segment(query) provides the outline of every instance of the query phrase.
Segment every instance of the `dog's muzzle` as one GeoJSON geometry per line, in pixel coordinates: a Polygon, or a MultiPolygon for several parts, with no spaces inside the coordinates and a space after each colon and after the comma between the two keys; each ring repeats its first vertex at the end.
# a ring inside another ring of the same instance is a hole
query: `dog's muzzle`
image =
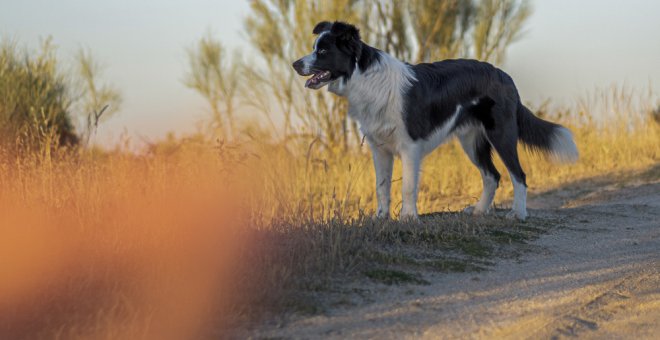
{"type": "Polygon", "coordinates": [[[313,74],[310,72],[305,72],[305,70],[304,63],[302,59],[298,59],[300,60],[295,61],[292,65],[294,69],[299,75],[303,76],[307,76],[313,74]]]}

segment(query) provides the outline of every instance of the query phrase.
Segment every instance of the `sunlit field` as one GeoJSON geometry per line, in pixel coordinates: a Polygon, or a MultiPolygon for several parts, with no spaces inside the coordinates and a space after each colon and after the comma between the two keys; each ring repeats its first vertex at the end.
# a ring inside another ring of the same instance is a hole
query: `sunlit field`
{"type": "MultiPolygon", "coordinates": [[[[653,115],[652,96],[621,87],[613,87],[584,97],[576,110],[537,111],[542,117],[569,127],[573,132],[580,156],[576,164],[557,164],[520,146],[521,163],[527,174],[529,187],[532,192],[537,192],[582,179],[644,168],[656,164],[660,158],[660,131],[657,116],[653,115]]],[[[372,214],[375,208],[375,175],[368,146],[364,143],[347,153],[343,149],[327,150],[313,140],[308,144],[293,146],[286,144],[271,146],[264,153],[273,157],[259,157],[258,161],[264,169],[268,169],[263,197],[268,200],[268,213],[285,219],[290,217],[316,219],[342,218],[347,219],[372,214]]],[[[435,151],[425,159],[422,168],[418,209],[423,213],[462,209],[478,200],[482,188],[479,172],[470,162],[458,142],[454,140],[435,151]]],[[[496,205],[503,205],[512,198],[512,186],[505,168],[496,156],[497,167],[503,175],[496,197],[496,205]]],[[[399,162],[395,160],[392,200],[394,218],[398,213],[401,201],[401,170],[399,162]]]]}
{"type": "MultiPolygon", "coordinates": [[[[11,338],[121,338],[184,339],[218,335],[227,324],[249,321],[265,313],[285,311],[313,311],[314,301],[306,301],[304,292],[323,289],[335,278],[364,273],[365,268],[397,262],[396,256],[381,250],[404,244],[462,251],[467,257],[480,250],[480,239],[489,228],[524,231],[522,225],[499,218],[478,218],[449,214],[415,223],[386,222],[370,219],[375,209],[374,176],[368,151],[363,145],[346,152],[324,150],[318,143],[265,143],[247,138],[233,144],[196,137],[162,141],[140,151],[57,148],[49,144],[28,152],[2,150],[0,168],[0,228],[1,232],[0,329],[11,338]]],[[[520,149],[532,193],[593,177],[645,169],[660,162],[660,126],[650,112],[642,114],[624,105],[599,108],[612,111],[607,121],[590,119],[599,115],[586,106],[582,112],[553,113],[557,120],[573,129],[581,160],[572,165],[556,165],[520,149]]],[[[480,176],[454,141],[436,151],[424,162],[419,207],[421,214],[457,210],[475,202],[481,191],[480,176]]],[[[496,203],[504,207],[512,195],[509,180],[505,175],[496,203]]],[[[394,212],[400,196],[399,168],[394,173],[394,212]]],[[[602,96],[602,102],[624,100],[626,96],[612,99],[616,90],[602,96]]],[[[456,263],[446,262],[443,270],[456,270],[456,263]]],[[[539,227],[533,218],[526,226],[539,227]]]]}
{"type": "MultiPolygon", "coordinates": [[[[254,329],[290,317],[317,315],[343,308],[369,306],[387,285],[402,285],[392,303],[415,293],[409,285],[434,285],[452,273],[470,273],[470,283],[481,279],[471,274],[493,270],[501,259],[521,259],[537,238],[566,227],[564,203],[536,209],[530,202],[530,217],[524,222],[505,219],[513,194],[512,183],[499,157],[493,157],[502,176],[492,215],[472,216],[461,212],[478,201],[482,190],[481,175],[454,139],[424,158],[419,188],[419,220],[398,221],[401,207],[401,165],[394,160],[391,219],[374,219],[376,182],[370,150],[356,122],[348,116],[348,101],[324,90],[312,91],[292,68],[292,62],[311,52],[319,21],[339,19],[356,25],[361,36],[351,33],[352,42],[363,42],[411,64],[457,58],[486,61],[512,74],[524,68],[504,68],[509,45],[525,38],[534,7],[529,0],[395,1],[374,0],[300,1],[249,0],[241,18],[242,32],[209,31],[198,40],[181,42],[192,31],[182,27],[197,20],[187,12],[210,13],[212,6],[182,3],[139,10],[136,4],[113,4],[136,28],[134,43],[126,44],[128,31],[104,27],[96,16],[104,12],[98,3],[88,6],[53,3],[53,13],[72,7],[86,20],[66,23],[66,32],[89,30],[112,58],[106,61],[124,83],[124,89],[102,81],[104,61],[96,62],[90,49],[82,48],[69,59],[72,37],[44,38],[37,47],[24,38],[0,35],[0,339],[207,339],[252,337],[254,329]],[[179,115],[176,122],[199,120],[197,132],[182,135],[183,124],[158,140],[141,139],[140,121],[156,130],[175,122],[152,114],[165,107],[179,115]],[[98,134],[115,114],[126,114],[126,132],[115,144],[104,143],[98,134]],[[162,32],[148,21],[179,7],[183,18],[172,24],[177,34],[162,32]],[[170,46],[148,61],[159,77],[143,76],[138,56],[160,46],[170,46]],[[166,85],[189,93],[170,97],[166,85]],[[232,47],[233,32],[241,38],[242,46],[232,47]],[[126,109],[122,107],[122,91],[129,92],[126,109]],[[157,41],[138,41],[139,33],[157,41]],[[157,105],[142,95],[158,96],[157,105]]],[[[575,93],[575,102],[523,103],[542,118],[570,128],[580,155],[575,164],[555,164],[519,145],[522,166],[527,175],[530,201],[536,202],[587,183],[622,185],[624,178],[649,178],[646,184],[660,182],[660,100],[649,79],[648,89],[619,84],[585,94],[575,93]]],[[[540,34],[532,37],[558,51],[569,51],[576,36],[548,42],[540,34]]],[[[637,223],[640,205],[633,202],[629,219],[637,223]]],[[[581,79],[565,88],[597,83],[595,79],[581,79]]],[[[608,35],[601,45],[624,49],[608,35]]],[[[595,55],[575,55],[581,63],[599,57],[595,55]]],[[[564,281],[564,267],[551,272],[564,281]]],[[[561,67],[559,59],[541,73],[561,67]]],[[[620,72],[603,72],[621,82],[620,72]]],[[[558,291],[538,298],[554,300],[558,291]]],[[[604,36],[599,27],[585,27],[604,36]]]]}

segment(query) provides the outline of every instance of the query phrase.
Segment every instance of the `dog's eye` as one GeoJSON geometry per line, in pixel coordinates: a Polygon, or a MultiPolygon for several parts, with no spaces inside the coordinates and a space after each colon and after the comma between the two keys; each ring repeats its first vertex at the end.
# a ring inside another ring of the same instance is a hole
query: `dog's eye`
{"type": "Polygon", "coordinates": [[[316,53],[320,54],[324,54],[328,51],[325,49],[321,49],[316,53]]]}

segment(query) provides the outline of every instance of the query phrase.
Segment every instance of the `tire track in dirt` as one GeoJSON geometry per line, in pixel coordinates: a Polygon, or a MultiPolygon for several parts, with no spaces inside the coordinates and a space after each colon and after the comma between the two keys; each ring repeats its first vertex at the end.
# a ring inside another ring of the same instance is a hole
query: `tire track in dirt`
{"type": "MultiPolygon", "coordinates": [[[[572,308],[567,308],[561,311],[547,323],[541,318],[537,324],[527,321],[527,327],[519,327],[515,330],[507,330],[501,329],[492,335],[496,337],[503,336],[526,338],[545,338],[556,339],[580,337],[593,338],[600,338],[606,334],[612,335],[607,326],[611,323],[617,323],[624,319],[628,319],[630,315],[640,311],[654,313],[660,312],[660,263],[656,263],[647,270],[629,275],[621,280],[615,280],[602,285],[591,299],[572,308]]],[[[576,292],[574,299],[578,300],[581,294],[576,292]]],[[[623,330],[620,324],[616,329],[623,330]]],[[[646,327],[654,327],[650,323],[646,327]]],[[[633,329],[631,335],[637,330],[633,329]]]]}

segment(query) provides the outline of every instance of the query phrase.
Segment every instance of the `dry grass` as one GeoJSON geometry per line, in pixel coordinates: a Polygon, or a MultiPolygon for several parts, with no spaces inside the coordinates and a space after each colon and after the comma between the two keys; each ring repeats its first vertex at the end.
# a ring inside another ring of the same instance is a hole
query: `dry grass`
{"type": "MultiPolygon", "coordinates": [[[[533,218],[524,225],[496,217],[476,218],[450,212],[475,202],[481,191],[480,176],[454,142],[442,147],[424,162],[418,209],[428,215],[415,224],[371,219],[375,207],[374,178],[370,157],[364,146],[351,152],[332,152],[315,143],[268,145],[253,141],[237,146],[219,145],[200,139],[186,139],[161,143],[142,153],[56,150],[46,147],[27,155],[0,153],[0,271],[0,334],[15,338],[192,338],[217,337],[224,323],[251,319],[263,312],[293,311],[315,313],[324,308],[316,292],[331,292],[352,287],[348,281],[373,280],[385,283],[425,284],[417,270],[465,271],[484,270],[503,245],[523,243],[550,228],[553,222],[533,218]]],[[[576,165],[558,166],[525,152],[522,160],[532,191],[540,191],[583,178],[650,167],[660,162],[660,126],[649,115],[635,116],[623,111],[607,130],[579,117],[597,115],[591,111],[562,119],[572,127],[582,157],[576,165]]],[[[505,175],[496,201],[501,204],[511,198],[511,186],[505,175]]],[[[396,212],[400,189],[400,168],[396,166],[393,197],[396,212]]]]}
{"type": "MultiPolygon", "coordinates": [[[[268,170],[262,179],[262,210],[258,212],[274,219],[300,218],[322,220],[332,218],[349,219],[365,214],[369,215],[375,210],[375,176],[370,154],[366,145],[353,152],[333,154],[317,150],[313,144],[304,155],[298,155],[284,147],[275,148],[271,147],[258,153],[270,156],[256,160],[257,166],[268,170]]],[[[543,191],[567,182],[612,173],[643,169],[657,163],[660,158],[660,125],[649,117],[637,122],[632,130],[622,124],[606,129],[598,129],[592,125],[578,126],[568,124],[574,133],[580,154],[580,159],[576,164],[564,165],[555,164],[538,155],[530,153],[520,146],[521,163],[527,174],[528,185],[531,191],[543,191]]],[[[473,166],[456,141],[441,147],[426,158],[422,167],[418,208],[421,214],[442,211],[454,211],[475,203],[481,193],[481,180],[478,170],[473,166]]],[[[502,204],[512,198],[513,189],[505,168],[496,156],[495,164],[502,174],[502,181],[496,197],[496,204],[502,204]]],[[[392,210],[395,218],[401,205],[401,170],[399,162],[395,161],[393,179],[392,210]]]]}
{"type": "MultiPolygon", "coordinates": [[[[419,205],[420,212],[427,214],[419,223],[385,222],[371,219],[375,206],[375,180],[369,153],[365,146],[351,152],[326,149],[315,141],[305,145],[251,145],[259,157],[249,158],[247,167],[265,170],[255,178],[259,190],[252,195],[252,223],[260,232],[261,241],[255,248],[261,251],[252,258],[251,268],[258,268],[258,282],[279,283],[266,287],[254,287],[255,299],[273,310],[291,309],[303,312],[318,312],[323,306],[314,291],[334,291],[339,287],[350,292],[346,283],[356,278],[381,278],[383,282],[395,282],[404,276],[416,283],[415,271],[425,269],[441,271],[468,271],[485,269],[491,256],[511,256],[520,249],[501,250],[503,245],[524,243],[549,229],[556,221],[533,219],[521,225],[495,217],[479,219],[452,213],[476,201],[482,191],[479,174],[455,141],[442,147],[426,159],[423,169],[419,205]]],[[[647,108],[628,104],[613,108],[608,125],[585,118],[599,116],[583,104],[582,111],[572,111],[554,114],[555,118],[572,129],[581,155],[580,162],[570,165],[558,165],[520,149],[531,191],[543,192],[561,185],[587,179],[656,167],[660,159],[660,126],[651,115],[638,113],[651,111],[647,108]]],[[[505,175],[495,203],[501,206],[506,205],[513,195],[509,177],[505,175]]],[[[397,163],[394,174],[393,204],[395,215],[400,207],[400,167],[397,163]]],[[[618,98],[632,104],[626,92],[618,98]]],[[[496,165],[504,171],[503,165],[497,160],[496,165]]],[[[611,97],[602,100],[612,102],[611,97]]]]}
{"type": "Polygon", "coordinates": [[[241,237],[236,228],[244,217],[237,192],[242,184],[229,182],[214,150],[191,143],[177,152],[137,156],[126,153],[73,153],[61,150],[47,158],[37,154],[25,156],[2,155],[0,178],[0,269],[0,337],[8,339],[35,338],[182,339],[195,337],[201,326],[208,322],[222,322],[230,291],[234,255],[241,246],[241,237]]]}

